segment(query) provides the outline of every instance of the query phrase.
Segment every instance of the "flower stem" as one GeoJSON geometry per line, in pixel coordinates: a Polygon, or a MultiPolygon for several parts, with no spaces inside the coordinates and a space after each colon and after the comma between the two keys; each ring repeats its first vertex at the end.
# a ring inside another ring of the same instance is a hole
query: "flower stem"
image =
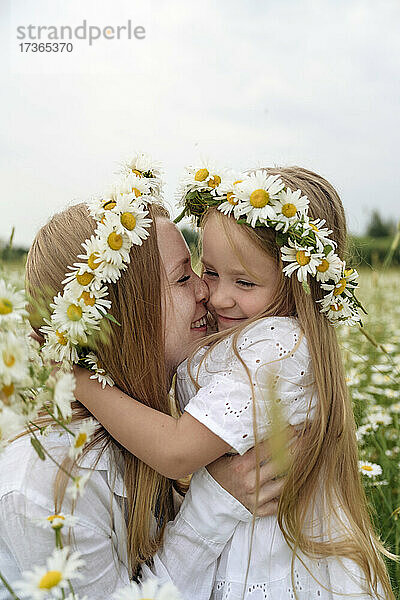
{"type": "Polygon", "coordinates": [[[33,430],[28,422],[28,427],[29,431],[32,435],[37,441],[40,445],[45,455],[63,472],[71,479],[74,480],[74,476],[72,474],[62,467],[62,465],[55,460],[51,455],[43,446],[33,430]]]}
{"type": "Polygon", "coordinates": [[[55,416],[46,406],[44,406],[44,410],[50,415],[55,422],[67,432],[74,436],[74,433],[60,420],[56,417],[55,416]]]}
{"type": "Polygon", "coordinates": [[[184,217],[186,212],[186,206],[181,213],[174,219],[173,223],[176,224],[180,222],[184,217]]]}
{"type": "Polygon", "coordinates": [[[18,596],[15,593],[7,581],[1,573],[0,571],[0,579],[11,596],[13,600],[19,600],[18,596]]]}

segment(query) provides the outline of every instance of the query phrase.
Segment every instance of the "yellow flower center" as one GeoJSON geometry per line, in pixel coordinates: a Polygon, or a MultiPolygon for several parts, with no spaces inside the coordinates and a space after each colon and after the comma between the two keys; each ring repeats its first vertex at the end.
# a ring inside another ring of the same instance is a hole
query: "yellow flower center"
{"type": "Polygon", "coordinates": [[[62,573],[59,571],[48,571],[40,580],[38,585],[39,589],[51,589],[59,584],[62,579],[62,573]]]}
{"type": "Polygon", "coordinates": [[[56,519],[66,520],[64,516],[59,514],[54,514],[56,515],[52,515],[46,518],[49,522],[53,522],[56,519]]]}
{"type": "Polygon", "coordinates": [[[77,280],[80,285],[85,286],[89,285],[93,279],[94,278],[94,274],[86,272],[86,273],[81,274],[77,274],[76,277],[77,280]]]}
{"type": "Polygon", "coordinates": [[[110,210],[116,207],[116,202],[112,200],[110,200],[104,203],[103,208],[105,210],[110,210]]]}
{"type": "Polygon", "coordinates": [[[101,261],[97,255],[95,254],[97,253],[91,253],[88,259],[88,266],[93,270],[94,270],[100,265],[101,261]]]}
{"type": "Polygon", "coordinates": [[[131,231],[135,228],[136,224],[136,218],[132,213],[128,212],[124,212],[121,216],[120,219],[121,223],[124,227],[130,231],[131,231]]]}
{"type": "Polygon", "coordinates": [[[11,396],[14,392],[14,384],[12,383],[8,385],[4,385],[2,388],[2,392],[7,398],[11,396]]]}
{"type": "Polygon", "coordinates": [[[207,181],[208,186],[214,189],[221,183],[221,179],[220,176],[216,175],[214,175],[207,181]]]}
{"type": "Polygon", "coordinates": [[[366,471],[370,471],[369,472],[373,470],[373,468],[371,466],[367,465],[362,465],[362,470],[366,471]]]}
{"type": "Polygon", "coordinates": [[[140,191],[136,188],[133,188],[132,190],[134,193],[136,198],[140,197],[142,195],[140,191]]]}
{"type": "Polygon", "coordinates": [[[253,191],[250,196],[250,202],[253,207],[258,208],[262,208],[267,205],[270,201],[270,197],[267,191],[263,189],[258,189],[254,191],[253,191]]]}
{"type": "Polygon", "coordinates": [[[57,337],[58,343],[62,345],[67,345],[68,341],[62,332],[59,332],[57,329],[56,332],[55,331],[57,337]]]}
{"type": "Polygon", "coordinates": [[[337,304],[338,305],[332,304],[330,305],[330,309],[335,312],[338,312],[342,310],[343,309],[343,305],[341,303],[337,304]]]}
{"type": "Polygon", "coordinates": [[[290,218],[296,215],[297,210],[295,205],[291,203],[287,203],[283,205],[282,209],[282,213],[285,217],[290,218]]]}
{"type": "Polygon", "coordinates": [[[296,260],[300,266],[304,266],[308,264],[311,261],[310,256],[308,256],[304,250],[300,250],[296,252],[296,260]]]}
{"type": "Polygon", "coordinates": [[[11,313],[13,309],[13,305],[12,304],[8,299],[4,298],[0,298],[0,313],[1,315],[5,315],[11,313]]]}
{"type": "Polygon", "coordinates": [[[319,230],[314,224],[310,223],[309,224],[312,230],[314,230],[316,232],[320,231],[319,230]]]}
{"type": "Polygon", "coordinates": [[[11,367],[14,365],[16,360],[14,355],[6,351],[3,351],[3,359],[4,363],[7,367],[11,367]]]}
{"type": "Polygon", "coordinates": [[[66,312],[67,312],[67,317],[72,321],[78,321],[81,319],[82,315],[82,309],[79,305],[71,304],[68,308],[66,312]]]}
{"type": "Polygon", "coordinates": [[[205,181],[209,175],[209,171],[205,168],[198,170],[195,175],[195,181],[200,181],[198,182],[205,181]]]}
{"type": "Polygon", "coordinates": [[[113,232],[111,233],[110,233],[107,239],[108,244],[111,249],[116,251],[120,249],[122,247],[123,241],[122,237],[121,235],[116,233],[117,232],[113,232]]]}
{"type": "Polygon", "coordinates": [[[235,199],[234,194],[233,192],[228,192],[227,195],[227,200],[230,204],[234,206],[238,204],[238,200],[235,199]]]}
{"type": "Polygon", "coordinates": [[[80,301],[81,299],[84,301],[85,305],[93,307],[95,304],[96,298],[93,296],[91,296],[90,292],[84,290],[79,298],[80,301]]]}
{"type": "Polygon", "coordinates": [[[80,433],[77,437],[74,446],[76,447],[74,448],[79,448],[83,446],[86,443],[87,439],[87,434],[85,433],[80,433]]]}
{"type": "Polygon", "coordinates": [[[322,259],[322,262],[317,266],[317,270],[320,272],[326,272],[329,268],[329,263],[326,259],[322,259]]]}
{"type": "Polygon", "coordinates": [[[139,177],[139,178],[142,177],[142,173],[138,170],[136,169],[132,169],[132,173],[139,177]]]}
{"type": "Polygon", "coordinates": [[[343,278],[339,280],[339,281],[336,285],[333,293],[335,296],[339,295],[345,290],[346,286],[347,283],[345,278],[343,278]]]}

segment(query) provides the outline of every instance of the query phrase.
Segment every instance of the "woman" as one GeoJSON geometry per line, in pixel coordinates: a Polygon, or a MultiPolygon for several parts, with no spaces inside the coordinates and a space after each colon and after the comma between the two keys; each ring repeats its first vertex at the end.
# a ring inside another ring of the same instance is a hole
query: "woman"
{"type": "MultiPolygon", "coordinates": [[[[99,427],[92,442],[77,465],[67,456],[71,440],[67,433],[51,432],[45,440],[46,449],[61,465],[60,470],[51,460],[38,461],[26,435],[10,445],[0,459],[1,482],[0,487],[0,571],[11,584],[21,578],[21,572],[44,563],[54,547],[52,530],[40,528],[50,515],[73,512],[78,519],[70,541],[82,553],[86,563],[82,579],[75,587],[76,592],[94,598],[109,598],[113,592],[141,570],[144,578],[153,575],[174,582],[187,599],[207,599],[211,593],[216,561],[238,520],[251,519],[251,514],[223,489],[230,491],[248,508],[253,509],[254,496],[246,490],[254,470],[254,457],[235,459],[226,473],[225,465],[213,465],[209,471],[219,478],[220,487],[204,469],[202,476],[204,492],[189,491],[174,522],[171,481],[155,472],[118,445],[103,428],[99,427]],[[63,470],[75,469],[81,475],[92,473],[85,494],[75,503],[65,495],[67,478],[63,470]],[[242,469],[241,485],[235,487],[232,483],[242,469]]],[[[112,314],[121,326],[112,325],[107,342],[96,346],[97,354],[106,371],[123,391],[158,410],[169,413],[168,391],[177,365],[186,357],[192,343],[206,333],[201,320],[205,313],[206,287],[191,269],[189,252],[180,234],[168,219],[168,213],[158,204],[148,206],[152,221],[149,238],[140,246],[133,246],[130,252],[131,263],[117,283],[109,286],[112,314]]],[[[36,299],[41,291],[51,289],[51,297],[62,289],[62,281],[68,265],[73,263],[84,240],[90,238],[94,225],[85,205],[76,205],[56,216],[40,230],[29,253],[27,264],[27,289],[36,299]]],[[[267,502],[279,494],[280,484],[275,482],[263,489],[259,500],[266,505],[259,512],[265,514],[276,509],[276,502],[267,502]]],[[[73,409],[72,428],[89,414],[77,401],[73,409]]],[[[269,467],[265,465],[261,473],[265,481],[272,477],[269,467]]],[[[8,597],[5,590],[0,593],[1,600],[8,597]]]]}

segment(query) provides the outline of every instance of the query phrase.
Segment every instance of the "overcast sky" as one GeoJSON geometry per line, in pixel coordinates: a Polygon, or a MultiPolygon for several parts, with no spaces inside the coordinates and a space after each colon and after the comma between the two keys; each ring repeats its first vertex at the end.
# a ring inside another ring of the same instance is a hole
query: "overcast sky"
{"type": "Polygon", "coordinates": [[[14,224],[16,244],[29,245],[39,227],[56,211],[104,188],[113,178],[119,161],[137,149],[148,151],[166,165],[167,199],[172,204],[174,189],[184,165],[203,154],[235,168],[277,164],[298,164],[321,173],[333,183],[341,195],[352,232],[362,232],[373,208],[377,207],[385,218],[400,219],[399,145],[400,3],[396,0],[203,0],[199,2],[184,0],[1,0],[1,113],[4,123],[1,129],[1,201],[0,238],[7,238],[14,224]],[[88,25],[109,26],[126,25],[127,20],[146,29],[146,39],[84,41],[75,39],[72,53],[20,53],[16,27],[30,25],[81,25],[85,18],[88,25]]]}

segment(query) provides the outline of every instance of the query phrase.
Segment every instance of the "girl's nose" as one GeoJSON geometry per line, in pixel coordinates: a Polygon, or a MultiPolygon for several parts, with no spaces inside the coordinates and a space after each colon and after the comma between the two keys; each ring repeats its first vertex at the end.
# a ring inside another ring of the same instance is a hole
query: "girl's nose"
{"type": "Polygon", "coordinates": [[[211,290],[210,297],[210,302],[215,310],[229,308],[233,307],[235,305],[235,301],[229,293],[229,290],[224,286],[219,281],[217,285],[213,285],[211,290]]]}

